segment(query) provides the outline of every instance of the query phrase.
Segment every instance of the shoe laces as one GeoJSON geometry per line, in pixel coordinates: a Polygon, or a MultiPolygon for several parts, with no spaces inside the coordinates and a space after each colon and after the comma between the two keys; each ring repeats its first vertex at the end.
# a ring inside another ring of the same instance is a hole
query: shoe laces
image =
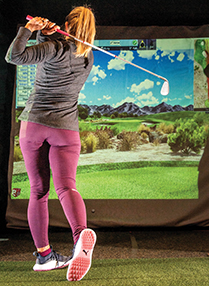
{"type": "MultiPolygon", "coordinates": [[[[60,254],[59,255],[56,251],[55,252],[52,248],[51,246],[51,253],[46,256],[48,256],[47,258],[50,259],[55,259],[57,262],[58,264],[60,261],[63,262],[66,260],[67,262],[67,260],[72,258],[73,255],[69,257],[68,256],[64,256],[60,254]]],[[[39,259],[41,259],[41,260],[45,258],[46,260],[46,258],[47,257],[42,257],[41,254],[36,251],[32,254],[35,256],[39,259]]]]}
{"type": "Polygon", "coordinates": [[[59,254],[53,250],[52,249],[51,256],[51,257],[55,258],[57,262],[62,261],[62,258],[63,256],[59,254]]]}

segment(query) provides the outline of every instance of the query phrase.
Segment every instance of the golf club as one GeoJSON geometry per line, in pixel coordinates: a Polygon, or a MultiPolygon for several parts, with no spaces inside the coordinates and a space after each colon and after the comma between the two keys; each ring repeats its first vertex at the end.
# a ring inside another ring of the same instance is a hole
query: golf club
{"type": "MultiPolygon", "coordinates": [[[[161,94],[164,95],[168,95],[169,91],[169,83],[167,79],[148,70],[131,62],[124,59],[109,52],[96,46],[84,41],[77,38],[71,35],[66,32],[59,29],[56,29],[56,33],[57,32],[66,36],[73,38],[73,39],[91,47],[102,52],[107,54],[112,57],[116,58],[125,62],[148,73],[153,75],[154,76],[158,77],[158,78],[163,80],[164,82],[161,89],[161,94]]],[[[34,17],[27,15],[26,19],[29,20],[30,20],[34,17]]]]}

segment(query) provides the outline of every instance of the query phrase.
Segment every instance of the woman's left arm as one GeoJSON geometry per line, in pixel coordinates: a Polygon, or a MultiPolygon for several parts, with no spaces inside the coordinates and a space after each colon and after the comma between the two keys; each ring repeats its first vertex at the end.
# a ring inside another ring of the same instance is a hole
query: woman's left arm
{"type": "Polygon", "coordinates": [[[46,19],[43,19],[39,17],[35,17],[27,23],[25,27],[20,28],[16,37],[11,44],[8,50],[6,55],[5,60],[9,63],[17,65],[23,65],[36,64],[48,58],[53,57],[56,52],[54,48],[54,44],[50,42],[44,44],[27,47],[26,46],[28,40],[31,36],[34,31],[40,30],[47,35],[53,34],[56,30],[57,26],[46,19]]]}

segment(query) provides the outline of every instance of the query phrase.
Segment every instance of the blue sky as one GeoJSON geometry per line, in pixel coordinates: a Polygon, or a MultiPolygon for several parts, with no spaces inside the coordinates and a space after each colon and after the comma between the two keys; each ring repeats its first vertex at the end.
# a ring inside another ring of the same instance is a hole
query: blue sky
{"type": "Polygon", "coordinates": [[[193,67],[194,63],[194,39],[158,39],[156,45],[156,50],[139,50],[135,51],[131,50],[111,51],[110,52],[161,76],[166,77],[169,83],[170,90],[169,94],[165,96],[160,93],[161,88],[164,81],[116,58],[114,58],[100,51],[94,51],[94,64],[91,72],[79,95],[79,104],[96,105],[101,105],[106,104],[115,107],[119,106],[125,102],[132,102],[140,107],[147,106],[155,106],[163,102],[173,106],[177,104],[185,107],[193,103],[193,81],[194,71],[193,67]]]}

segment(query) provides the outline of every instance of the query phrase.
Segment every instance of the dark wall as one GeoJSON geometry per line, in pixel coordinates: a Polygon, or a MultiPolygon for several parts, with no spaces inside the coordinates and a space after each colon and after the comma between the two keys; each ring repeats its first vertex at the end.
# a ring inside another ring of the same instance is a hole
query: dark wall
{"type": "Polygon", "coordinates": [[[130,26],[169,25],[200,25],[208,23],[209,1],[205,0],[189,0],[191,1],[185,0],[134,0],[90,0],[92,1],[84,0],[32,0],[0,0],[1,9],[0,10],[7,24],[7,28],[12,29],[14,28],[16,23],[24,23],[26,14],[30,14],[33,16],[39,15],[50,18],[53,21],[57,22],[59,25],[63,22],[64,18],[72,8],[74,6],[82,5],[85,3],[90,4],[95,13],[97,25],[108,26],[130,26]]]}
{"type": "Polygon", "coordinates": [[[195,26],[206,24],[209,22],[209,1],[204,0],[195,1],[177,0],[145,0],[141,1],[137,0],[94,0],[90,1],[86,0],[82,1],[70,0],[18,0],[0,0],[0,206],[0,229],[4,230],[6,225],[5,218],[5,213],[7,205],[7,192],[8,190],[7,175],[9,152],[9,148],[11,121],[11,109],[13,93],[13,88],[15,72],[15,67],[5,63],[4,58],[7,49],[16,33],[17,25],[26,23],[25,18],[27,14],[34,16],[41,16],[46,17],[60,25],[64,22],[65,16],[69,13],[73,6],[77,6],[85,4],[90,4],[95,14],[97,26],[151,26],[155,25],[166,26],[180,26],[184,25],[195,26]]]}

